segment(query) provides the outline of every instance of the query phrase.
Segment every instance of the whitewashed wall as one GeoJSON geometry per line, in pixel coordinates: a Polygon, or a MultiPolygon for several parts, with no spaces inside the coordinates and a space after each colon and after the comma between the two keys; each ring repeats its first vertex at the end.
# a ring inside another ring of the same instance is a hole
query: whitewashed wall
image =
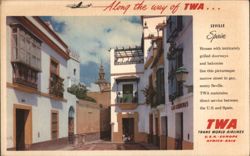
{"type": "Polygon", "coordinates": [[[68,83],[67,87],[68,87],[74,84],[78,84],[80,81],[80,63],[77,61],[73,59],[69,59],[71,60],[68,60],[68,74],[67,79],[68,83]],[[76,69],[76,72],[74,76],[74,73],[74,69],[76,69]]]}
{"type": "MultiPolygon", "coordinates": [[[[68,136],[68,113],[70,106],[73,106],[76,111],[76,100],[77,100],[75,96],[68,93],[67,90],[68,83],[67,78],[72,70],[75,68],[79,71],[79,64],[75,63],[70,64],[72,65],[68,69],[68,64],[66,60],[61,56],[57,53],[44,42],[43,41],[41,48],[41,58],[42,72],[38,74],[38,91],[45,93],[49,93],[49,86],[50,58],[52,57],[57,60],[60,64],[60,77],[64,78],[64,97],[68,102],[59,101],[48,98],[49,97],[40,96],[36,94],[31,94],[15,90],[11,88],[7,88],[7,144],[7,148],[12,148],[13,146],[13,104],[21,104],[28,105],[32,106],[32,143],[34,143],[51,140],[51,110],[58,110],[59,114],[59,138],[66,137],[68,136]]],[[[7,76],[7,82],[12,83],[12,67],[10,62],[11,58],[11,29],[8,25],[8,23],[19,23],[12,17],[8,17],[7,20],[7,76]]],[[[32,18],[28,18],[33,22],[35,22],[32,18]]],[[[76,131],[76,123],[75,126],[75,133],[76,131]]],[[[38,26],[38,23],[34,23],[38,26]]],[[[78,74],[75,76],[79,76],[79,72],[78,74]]]]}
{"type": "Polygon", "coordinates": [[[111,49],[110,54],[111,74],[133,73],[140,73],[138,74],[133,74],[114,76],[111,75],[111,104],[115,104],[116,102],[117,88],[121,93],[122,89],[122,85],[125,84],[131,83],[133,84],[134,92],[137,90],[137,86],[136,82],[122,82],[117,86],[116,82],[115,81],[116,78],[122,76],[136,76],[140,78],[138,85],[138,102],[140,105],[134,110],[122,110],[118,107],[112,106],[111,109],[111,122],[114,123],[113,127],[113,131],[116,132],[118,131],[117,114],[119,112],[138,112],[139,116],[139,120],[138,127],[139,132],[147,132],[148,130],[148,116],[149,108],[145,103],[145,99],[143,94],[141,90],[145,87],[144,78],[143,79],[144,66],[143,64],[139,64],[121,65],[114,65],[114,49],[111,49]]]}
{"type": "MultiPolygon", "coordinates": [[[[168,136],[171,137],[176,138],[175,130],[176,126],[175,119],[176,121],[176,113],[178,113],[182,112],[183,114],[183,139],[186,141],[193,142],[193,93],[188,93],[187,88],[185,87],[183,88],[184,94],[183,96],[176,99],[175,100],[175,105],[179,103],[188,102],[188,107],[180,108],[182,109],[171,110],[172,103],[169,101],[168,92],[168,81],[167,77],[168,73],[168,66],[167,53],[170,45],[166,43],[166,28],[165,26],[164,33],[164,58],[165,63],[164,67],[165,81],[165,95],[166,93],[165,99],[166,105],[165,109],[166,115],[168,118],[168,136]],[[188,136],[189,134],[189,138],[188,140],[188,136]]],[[[182,44],[183,48],[183,61],[184,67],[189,71],[187,81],[183,84],[189,85],[193,85],[193,44],[192,17],[190,16],[184,16],[183,25],[183,30],[181,31],[179,36],[178,36],[176,41],[177,45],[182,44]]]]}

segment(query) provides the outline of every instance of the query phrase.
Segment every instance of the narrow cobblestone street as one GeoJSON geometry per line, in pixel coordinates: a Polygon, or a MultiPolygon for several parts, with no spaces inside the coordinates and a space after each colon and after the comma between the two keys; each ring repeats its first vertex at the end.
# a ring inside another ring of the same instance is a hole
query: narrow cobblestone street
{"type": "Polygon", "coordinates": [[[86,144],[76,145],[69,144],[53,145],[48,146],[50,147],[45,146],[31,149],[32,150],[62,150],[66,151],[71,150],[109,150],[158,150],[159,148],[154,145],[145,143],[116,143],[108,141],[100,140],[92,142],[90,142],[84,143],[86,144]]]}
{"type": "Polygon", "coordinates": [[[120,143],[115,143],[104,141],[106,142],[102,141],[100,142],[94,143],[82,145],[78,147],[74,148],[74,150],[154,150],[159,149],[155,146],[150,144],[134,143],[128,143],[124,144],[120,143]]]}

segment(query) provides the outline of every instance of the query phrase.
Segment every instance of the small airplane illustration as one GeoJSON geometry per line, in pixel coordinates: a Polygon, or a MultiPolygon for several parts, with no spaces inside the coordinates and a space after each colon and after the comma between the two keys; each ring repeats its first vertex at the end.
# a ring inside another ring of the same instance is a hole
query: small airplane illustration
{"type": "Polygon", "coordinates": [[[70,4],[65,7],[69,7],[74,9],[77,8],[87,8],[91,6],[92,6],[92,4],[82,5],[83,2],[82,1],[77,4],[70,4]]]}

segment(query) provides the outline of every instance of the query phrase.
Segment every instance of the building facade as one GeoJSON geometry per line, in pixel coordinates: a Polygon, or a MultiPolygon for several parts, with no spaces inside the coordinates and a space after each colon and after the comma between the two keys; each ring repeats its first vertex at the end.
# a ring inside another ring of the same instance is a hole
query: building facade
{"type": "Polygon", "coordinates": [[[150,110],[149,109],[149,114],[147,114],[149,128],[148,137],[148,142],[160,146],[160,142],[162,132],[161,127],[161,115],[164,114],[165,100],[165,96],[164,73],[164,64],[163,41],[163,29],[165,25],[165,17],[150,17],[142,17],[143,28],[144,50],[146,54],[144,66],[144,73],[143,77],[145,85],[143,89],[144,90],[145,102],[149,106],[150,110]]]}
{"type": "Polygon", "coordinates": [[[71,82],[67,80],[72,78],[73,74],[79,81],[79,75],[80,69],[79,60],[71,55],[69,48],[53,30],[49,25],[45,23],[38,17],[25,17],[20,16],[16,17],[7,17],[7,72],[7,113],[7,149],[21,150],[30,149],[34,147],[42,145],[48,145],[55,142],[67,142],[71,140],[69,136],[76,134],[75,113],[77,98],[66,91],[71,82]]]}
{"type": "Polygon", "coordinates": [[[164,50],[164,57],[166,58],[164,71],[167,76],[165,79],[165,83],[167,87],[165,90],[167,93],[165,99],[166,103],[167,123],[168,124],[167,129],[167,139],[168,143],[167,147],[170,149],[193,149],[193,21],[192,16],[171,16],[167,18],[167,24],[164,30],[164,43],[165,41],[164,50]]]}
{"type": "MultiPolygon", "coordinates": [[[[192,17],[186,16],[170,16],[165,18],[164,22],[155,23],[153,27],[148,26],[146,29],[154,29],[160,34],[156,37],[152,35],[143,38],[152,42],[148,48],[144,46],[144,50],[148,50],[148,54],[144,66],[144,79],[148,84],[145,89],[146,103],[150,104],[149,123],[149,142],[159,146],[160,149],[193,149],[193,95],[192,91],[193,81],[193,60],[192,21],[192,17]],[[185,76],[185,79],[178,80],[178,75],[185,76]]],[[[142,21],[145,23],[152,19],[146,17],[142,21]]]]}
{"type": "Polygon", "coordinates": [[[193,39],[192,16],[145,16],[141,18],[143,30],[141,47],[131,48],[120,48],[110,50],[111,76],[111,112],[112,134],[112,140],[118,142],[124,142],[128,141],[153,143],[161,149],[193,149],[193,89],[193,39]]]}
{"type": "Polygon", "coordinates": [[[111,67],[111,119],[112,133],[111,135],[112,141],[117,142],[131,141],[138,142],[143,142],[147,141],[147,137],[145,121],[145,114],[147,114],[148,109],[144,102],[144,97],[142,91],[139,89],[142,88],[144,84],[142,79],[144,68],[144,54],[140,46],[139,47],[131,48],[111,49],[110,53],[111,67]]]}
{"type": "Polygon", "coordinates": [[[164,17],[153,17],[147,16],[141,18],[143,24],[142,27],[143,27],[142,42],[140,46],[133,48],[119,48],[110,50],[111,78],[111,112],[112,134],[112,140],[116,142],[125,142],[129,141],[136,142],[151,142],[153,138],[157,139],[158,131],[157,127],[154,128],[149,126],[154,125],[150,121],[150,114],[151,108],[150,103],[146,102],[145,91],[149,82],[148,76],[150,75],[153,70],[152,68],[145,70],[146,66],[151,64],[147,62],[147,58],[151,58],[151,53],[148,53],[151,49],[152,40],[161,40],[162,32],[155,28],[158,23],[162,23],[165,19],[164,17]]]}

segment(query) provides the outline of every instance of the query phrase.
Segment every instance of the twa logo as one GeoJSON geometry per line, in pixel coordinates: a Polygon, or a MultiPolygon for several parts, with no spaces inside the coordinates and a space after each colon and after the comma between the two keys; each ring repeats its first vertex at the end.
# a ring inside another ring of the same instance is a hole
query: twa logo
{"type": "Polygon", "coordinates": [[[217,129],[236,129],[237,125],[237,119],[208,119],[208,122],[207,129],[211,129],[211,127],[217,129]]]}

